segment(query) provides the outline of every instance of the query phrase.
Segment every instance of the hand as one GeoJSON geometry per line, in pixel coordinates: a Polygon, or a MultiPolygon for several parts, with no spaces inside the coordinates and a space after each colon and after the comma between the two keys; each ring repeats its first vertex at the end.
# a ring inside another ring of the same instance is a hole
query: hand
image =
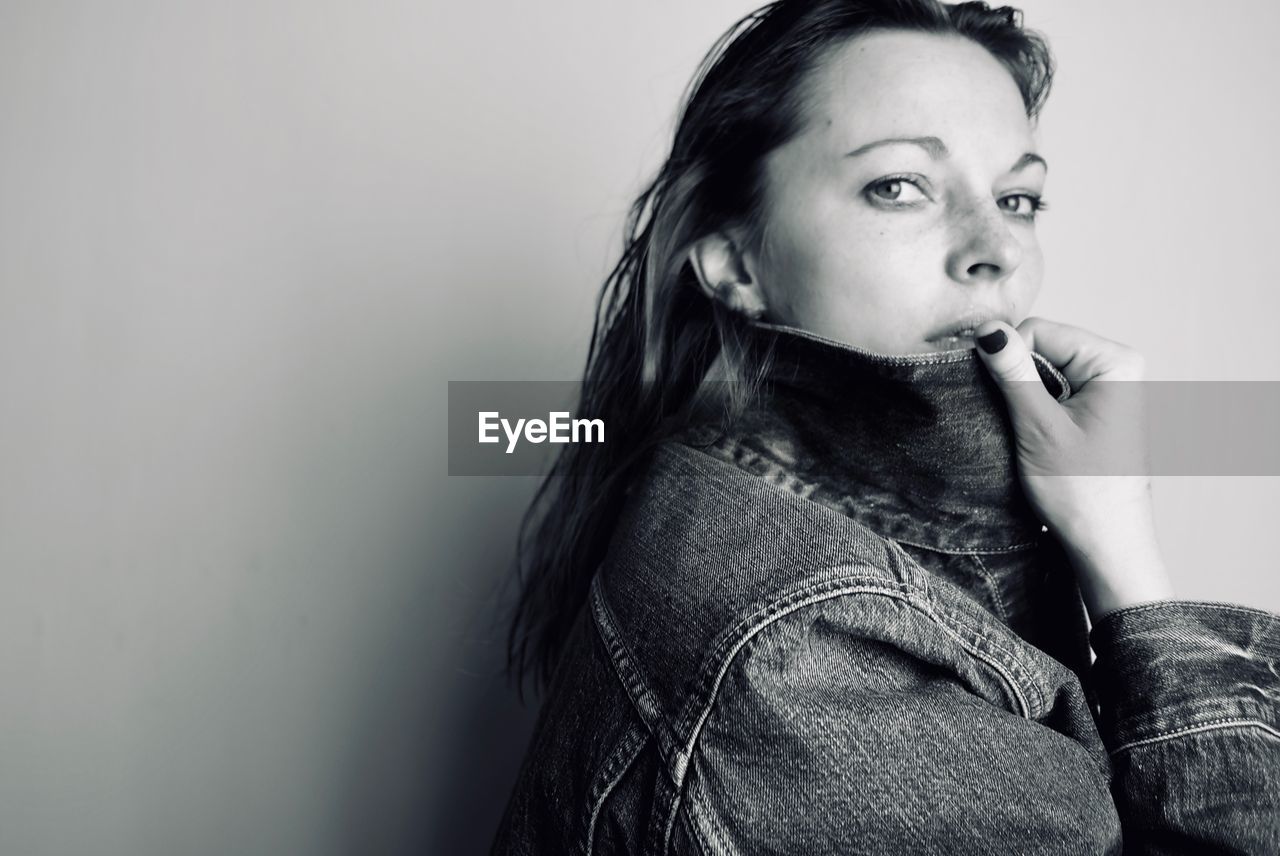
{"type": "Polygon", "coordinates": [[[980,356],[1003,393],[1014,428],[1019,479],[1030,503],[1070,557],[1094,623],[1114,609],[1173,596],[1155,536],[1144,433],[1145,406],[1141,384],[1110,382],[1142,380],[1145,362],[1136,350],[1072,326],[1032,317],[1014,328],[1001,321],[986,322],[976,329],[980,356]],[[1070,379],[1074,393],[1061,404],[1046,389],[1030,355],[1032,349],[1043,355],[1070,379]],[[1006,342],[993,353],[987,353],[984,336],[1003,332],[1006,342]]]}

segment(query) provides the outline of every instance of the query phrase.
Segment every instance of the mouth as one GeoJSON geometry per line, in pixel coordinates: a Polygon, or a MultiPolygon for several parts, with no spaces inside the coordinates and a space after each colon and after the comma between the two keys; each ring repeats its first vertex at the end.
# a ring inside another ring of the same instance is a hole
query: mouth
{"type": "Polygon", "coordinates": [[[976,328],[990,320],[1008,320],[997,314],[993,313],[984,314],[971,313],[953,322],[926,339],[927,344],[934,348],[941,350],[949,350],[971,348],[976,347],[976,328]]]}
{"type": "Polygon", "coordinates": [[[975,334],[973,328],[965,328],[952,333],[927,339],[928,344],[940,350],[949,350],[971,348],[976,347],[975,334]]]}
{"type": "Polygon", "coordinates": [[[951,334],[924,340],[937,351],[959,351],[966,348],[975,348],[978,344],[974,338],[973,330],[960,330],[959,333],[951,334]]]}

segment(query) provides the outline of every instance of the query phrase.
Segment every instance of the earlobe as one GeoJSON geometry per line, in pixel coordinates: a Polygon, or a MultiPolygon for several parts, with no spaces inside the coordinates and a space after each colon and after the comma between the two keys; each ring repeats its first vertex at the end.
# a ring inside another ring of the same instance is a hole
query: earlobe
{"type": "Polygon", "coordinates": [[[730,309],[752,318],[763,317],[766,308],[758,281],[750,275],[747,264],[736,242],[723,232],[717,232],[698,240],[690,250],[689,259],[703,291],[710,299],[718,301],[730,309]]]}

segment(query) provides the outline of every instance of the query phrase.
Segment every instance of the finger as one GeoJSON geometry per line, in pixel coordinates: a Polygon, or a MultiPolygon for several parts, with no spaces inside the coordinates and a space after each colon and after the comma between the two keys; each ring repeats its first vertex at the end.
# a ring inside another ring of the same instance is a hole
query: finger
{"type": "Polygon", "coordinates": [[[1017,330],[1004,321],[989,321],[980,325],[975,331],[979,355],[1004,395],[1017,433],[1030,430],[1043,435],[1053,435],[1064,419],[1069,419],[1057,401],[1046,388],[1030,354],[1030,349],[1017,330]]]}
{"type": "Polygon", "coordinates": [[[1017,328],[1028,348],[1043,355],[1069,379],[1075,389],[1089,381],[1115,368],[1118,353],[1126,347],[1082,328],[1033,316],[1023,320],[1017,328]]]}

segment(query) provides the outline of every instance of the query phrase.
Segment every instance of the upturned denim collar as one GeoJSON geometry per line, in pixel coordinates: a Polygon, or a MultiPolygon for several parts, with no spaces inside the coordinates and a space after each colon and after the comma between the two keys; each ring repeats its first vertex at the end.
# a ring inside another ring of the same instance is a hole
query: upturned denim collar
{"type": "MultiPolygon", "coordinates": [[[[756,321],[750,333],[773,347],[774,359],[760,398],[724,433],[709,425],[693,425],[682,440],[859,521],[884,537],[947,553],[999,553],[1033,547],[1043,529],[1018,485],[1013,431],[1003,396],[973,348],[902,355],[879,354],[786,325],[756,321]]],[[[1042,354],[1031,353],[1047,390],[1060,402],[1071,395],[1070,383],[1042,354]]]]}

